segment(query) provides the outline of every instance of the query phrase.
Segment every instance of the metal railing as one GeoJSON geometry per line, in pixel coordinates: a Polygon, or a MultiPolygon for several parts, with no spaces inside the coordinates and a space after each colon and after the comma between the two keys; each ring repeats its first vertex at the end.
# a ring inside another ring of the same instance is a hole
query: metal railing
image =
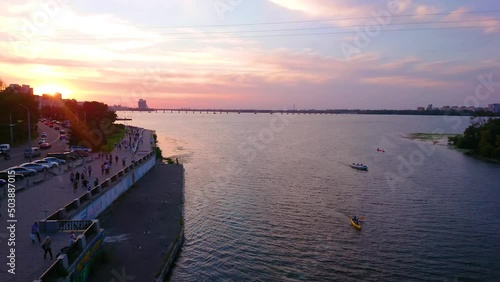
{"type": "Polygon", "coordinates": [[[86,230],[94,224],[95,223],[91,220],[58,220],[58,231],[82,231],[86,230]]]}

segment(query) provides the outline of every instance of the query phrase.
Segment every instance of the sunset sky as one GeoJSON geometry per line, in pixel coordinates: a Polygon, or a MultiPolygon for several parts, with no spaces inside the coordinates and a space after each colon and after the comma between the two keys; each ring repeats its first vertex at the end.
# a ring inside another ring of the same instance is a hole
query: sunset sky
{"type": "Polygon", "coordinates": [[[500,2],[488,0],[472,1],[446,1],[290,0],[124,0],[84,1],[54,0],[34,1],[0,0],[0,78],[7,83],[30,84],[37,94],[61,92],[64,98],[99,101],[112,105],[137,106],[137,99],[146,99],[150,107],[227,108],[248,108],[271,109],[281,108],[316,109],[357,108],[368,109],[411,109],[426,105],[473,105],[472,101],[479,101],[481,106],[500,101],[500,2]],[[480,76],[494,81],[477,100],[473,98],[481,81],[480,76]]]}

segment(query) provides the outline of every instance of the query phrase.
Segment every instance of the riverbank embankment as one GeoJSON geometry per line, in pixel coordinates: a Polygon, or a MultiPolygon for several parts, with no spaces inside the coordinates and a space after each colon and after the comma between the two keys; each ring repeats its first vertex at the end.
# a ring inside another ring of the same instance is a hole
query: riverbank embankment
{"type": "Polygon", "coordinates": [[[121,275],[126,274],[129,278],[134,277],[146,281],[150,281],[157,278],[164,270],[164,264],[167,257],[175,257],[177,252],[173,252],[173,246],[182,240],[182,221],[183,203],[184,169],[182,165],[174,165],[160,164],[152,169],[125,194],[114,202],[99,218],[101,226],[105,231],[104,248],[106,260],[90,276],[89,281],[111,281],[121,275]]]}

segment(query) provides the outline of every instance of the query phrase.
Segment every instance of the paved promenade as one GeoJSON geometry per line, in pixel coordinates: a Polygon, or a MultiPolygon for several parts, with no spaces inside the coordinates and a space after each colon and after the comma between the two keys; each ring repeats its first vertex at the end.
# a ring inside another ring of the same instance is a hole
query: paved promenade
{"type": "MultiPolygon", "coordinates": [[[[8,273],[7,256],[12,246],[8,246],[8,234],[7,201],[4,197],[1,201],[0,234],[0,281],[32,281],[37,279],[55,260],[44,260],[41,244],[31,242],[30,234],[32,222],[43,219],[76,198],[87,192],[84,188],[79,188],[74,192],[70,180],[70,171],[59,174],[50,179],[16,194],[16,208],[15,217],[16,221],[15,246],[16,266],[15,275],[8,273]]],[[[112,151],[113,161],[109,175],[101,175],[101,168],[102,160],[95,155],[93,160],[85,164],[86,168],[89,164],[92,168],[91,184],[97,176],[100,182],[123,169],[122,158],[126,157],[128,166],[133,157],[136,159],[150,152],[152,148],[150,142],[152,131],[144,130],[143,140],[134,156],[130,150],[116,148],[112,151]],[[119,155],[119,162],[115,163],[115,155],[119,155]]],[[[69,234],[65,236],[58,235],[52,241],[52,250],[54,258],[61,248],[68,243],[69,234]]],[[[73,168],[73,172],[83,171],[83,166],[73,168]]],[[[42,240],[47,234],[41,234],[42,240]]]]}
{"type": "Polygon", "coordinates": [[[182,210],[184,174],[182,165],[169,165],[163,164],[153,168],[142,178],[136,183],[135,187],[127,192],[124,197],[115,202],[106,212],[99,216],[101,228],[105,230],[104,248],[109,262],[100,265],[96,272],[89,277],[89,282],[112,281],[123,281],[124,276],[128,277],[130,281],[154,281],[154,276],[160,269],[170,247],[180,232],[180,221],[182,210]]]}

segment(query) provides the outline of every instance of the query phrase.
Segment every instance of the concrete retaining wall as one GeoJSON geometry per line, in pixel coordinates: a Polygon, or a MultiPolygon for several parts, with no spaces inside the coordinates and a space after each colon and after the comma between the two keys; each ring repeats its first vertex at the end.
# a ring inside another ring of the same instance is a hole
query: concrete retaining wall
{"type": "Polygon", "coordinates": [[[103,194],[96,198],[92,200],[89,204],[85,206],[78,212],[73,215],[68,219],[75,220],[90,219],[94,219],[101,213],[105,210],[121,195],[125,192],[137,181],[143,176],[154,166],[156,162],[156,158],[152,157],[137,166],[133,170],[133,172],[125,175],[121,178],[109,185],[112,186],[106,190],[103,194]]]}

